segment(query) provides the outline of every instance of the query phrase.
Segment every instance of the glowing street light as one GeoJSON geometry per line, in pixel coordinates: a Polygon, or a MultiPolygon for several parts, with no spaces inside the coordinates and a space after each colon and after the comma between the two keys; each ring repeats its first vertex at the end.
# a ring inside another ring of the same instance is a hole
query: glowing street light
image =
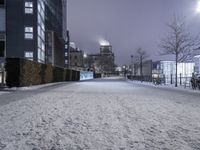
{"type": "Polygon", "coordinates": [[[87,58],[87,54],[85,52],[83,56],[85,58],[87,58]]]}
{"type": "Polygon", "coordinates": [[[196,12],[199,13],[200,13],[200,0],[198,0],[197,5],[196,12]]]}
{"type": "Polygon", "coordinates": [[[88,60],[88,56],[84,51],[83,56],[83,66],[86,68],[88,68],[89,64],[88,60]]]}

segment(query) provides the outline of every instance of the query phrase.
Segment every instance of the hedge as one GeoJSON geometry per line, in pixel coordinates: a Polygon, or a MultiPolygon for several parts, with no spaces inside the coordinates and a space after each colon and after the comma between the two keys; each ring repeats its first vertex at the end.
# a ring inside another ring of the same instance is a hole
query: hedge
{"type": "Polygon", "coordinates": [[[94,78],[101,78],[102,74],[101,76],[101,73],[94,73],[94,78]]]}
{"type": "Polygon", "coordinates": [[[20,58],[7,58],[6,60],[6,64],[5,68],[7,73],[6,79],[6,83],[8,87],[18,87],[36,85],[54,82],[71,81],[79,81],[80,79],[80,71],[73,70],[56,67],[51,66],[53,65],[47,64],[43,64],[36,62],[20,58]]]}

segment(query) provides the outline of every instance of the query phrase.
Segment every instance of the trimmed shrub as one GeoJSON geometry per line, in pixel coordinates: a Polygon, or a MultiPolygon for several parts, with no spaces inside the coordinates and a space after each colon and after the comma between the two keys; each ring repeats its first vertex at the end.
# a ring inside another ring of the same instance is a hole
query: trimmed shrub
{"type": "Polygon", "coordinates": [[[69,69],[65,69],[65,81],[72,81],[71,76],[71,72],[73,72],[69,69]]]}
{"type": "Polygon", "coordinates": [[[101,78],[101,73],[94,73],[94,78],[101,78]]]}
{"type": "Polygon", "coordinates": [[[49,83],[53,82],[53,67],[49,64],[47,64],[45,70],[45,74],[44,79],[45,83],[49,83]]]}
{"type": "Polygon", "coordinates": [[[64,69],[62,68],[54,67],[53,70],[53,82],[60,82],[64,81],[64,69]]]}
{"type": "Polygon", "coordinates": [[[31,61],[26,60],[24,59],[20,59],[20,86],[28,86],[41,84],[43,83],[42,81],[41,64],[31,61]]]}

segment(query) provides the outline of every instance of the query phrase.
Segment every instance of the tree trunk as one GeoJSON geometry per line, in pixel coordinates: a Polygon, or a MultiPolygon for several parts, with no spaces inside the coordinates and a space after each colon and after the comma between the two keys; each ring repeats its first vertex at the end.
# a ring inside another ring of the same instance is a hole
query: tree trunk
{"type": "Polygon", "coordinates": [[[176,54],[176,66],[175,79],[175,87],[177,87],[178,83],[177,85],[178,79],[178,54],[176,54]]]}

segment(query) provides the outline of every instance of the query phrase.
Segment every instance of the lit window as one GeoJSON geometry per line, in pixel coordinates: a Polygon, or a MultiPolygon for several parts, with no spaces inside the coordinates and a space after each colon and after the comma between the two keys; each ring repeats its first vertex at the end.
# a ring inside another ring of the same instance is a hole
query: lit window
{"type": "Polygon", "coordinates": [[[25,56],[24,57],[30,60],[33,60],[33,52],[28,51],[24,53],[25,56]]]}
{"type": "Polygon", "coordinates": [[[68,55],[68,53],[66,51],[65,54],[66,58],[68,55]]]}
{"type": "Polygon", "coordinates": [[[33,8],[25,8],[25,14],[33,14],[33,8]]]}
{"type": "Polygon", "coordinates": [[[25,27],[25,32],[33,33],[33,27],[25,27]]]}
{"type": "Polygon", "coordinates": [[[33,39],[33,34],[31,33],[25,33],[25,39],[33,39]]]}
{"type": "Polygon", "coordinates": [[[24,31],[25,33],[25,39],[33,39],[33,27],[25,27],[24,31]]]}
{"type": "Polygon", "coordinates": [[[25,2],[25,7],[33,8],[33,2],[25,2]]]}
{"type": "Polygon", "coordinates": [[[30,2],[25,2],[25,14],[33,14],[33,2],[32,2],[28,1],[30,2]]]}

